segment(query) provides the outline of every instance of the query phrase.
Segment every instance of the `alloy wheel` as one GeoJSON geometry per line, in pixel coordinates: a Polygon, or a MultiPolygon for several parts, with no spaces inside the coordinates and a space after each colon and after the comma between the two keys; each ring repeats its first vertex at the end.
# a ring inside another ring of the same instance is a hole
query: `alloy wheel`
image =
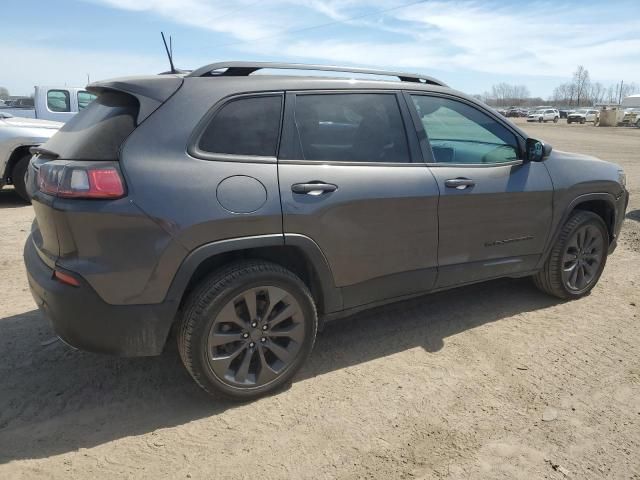
{"type": "Polygon", "coordinates": [[[603,259],[604,251],[604,239],[600,229],[592,225],[584,225],[576,230],[570,238],[563,256],[563,264],[562,273],[563,281],[569,290],[579,292],[584,291],[594,280],[597,276],[603,259]]]}
{"type": "Polygon", "coordinates": [[[233,387],[242,388],[254,388],[267,384],[283,373],[295,360],[305,338],[305,324],[301,307],[293,295],[280,287],[272,286],[260,286],[248,289],[237,295],[224,306],[216,316],[209,332],[207,343],[208,363],[213,373],[223,382],[233,387]]]}

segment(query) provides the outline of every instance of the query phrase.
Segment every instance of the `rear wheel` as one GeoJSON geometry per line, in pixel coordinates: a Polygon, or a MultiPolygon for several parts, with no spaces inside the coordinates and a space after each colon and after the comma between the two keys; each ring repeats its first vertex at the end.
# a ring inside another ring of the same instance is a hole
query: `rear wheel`
{"type": "Polygon", "coordinates": [[[31,202],[26,189],[25,177],[31,156],[31,154],[28,154],[21,157],[13,167],[11,172],[11,176],[15,191],[22,199],[29,203],[31,202]]]}
{"type": "Polygon", "coordinates": [[[589,293],[598,281],[606,263],[609,242],[607,229],[601,217],[591,212],[585,211],[576,211],[565,224],[542,270],[534,276],[534,283],[541,290],[551,295],[564,299],[570,299],[579,298],[589,293]]]}
{"type": "Polygon", "coordinates": [[[317,330],[317,312],[311,295],[305,284],[293,273],[276,264],[260,261],[246,261],[231,265],[209,276],[188,298],[178,335],[178,344],[181,357],[188,371],[199,385],[209,393],[217,392],[236,399],[251,399],[276,390],[290,380],[311,353],[317,330]]]}

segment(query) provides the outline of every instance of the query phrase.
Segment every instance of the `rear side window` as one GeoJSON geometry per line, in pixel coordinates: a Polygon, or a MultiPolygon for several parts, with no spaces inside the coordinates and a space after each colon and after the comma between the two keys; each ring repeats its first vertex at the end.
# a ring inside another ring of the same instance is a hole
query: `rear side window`
{"type": "Polygon", "coordinates": [[[199,149],[210,153],[240,155],[275,157],[278,143],[282,105],[282,96],[278,95],[270,96],[246,97],[233,100],[222,107],[215,115],[200,137],[199,149]]]}
{"type": "Polygon", "coordinates": [[[388,162],[409,163],[410,159],[405,129],[398,103],[395,94],[363,93],[365,94],[313,94],[297,95],[295,102],[295,120],[303,159],[318,161],[361,162],[388,162]]]}
{"type": "Polygon", "coordinates": [[[47,93],[47,106],[50,111],[55,112],[71,112],[70,103],[70,96],[69,91],[65,90],[48,90],[47,93]]]}
{"type": "Polygon", "coordinates": [[[43,147],[58,154],[60,159],[101,160],[117,160],[120,146],[131,132],[135,129],[139,106],[135,97],[125,93],[110,91],[104,91],[83,110],[70,119],[43,147]]]}

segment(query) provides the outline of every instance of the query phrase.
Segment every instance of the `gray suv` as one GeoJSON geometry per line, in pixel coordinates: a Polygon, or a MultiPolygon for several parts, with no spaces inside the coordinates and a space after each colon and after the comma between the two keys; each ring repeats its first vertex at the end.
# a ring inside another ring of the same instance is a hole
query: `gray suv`
{"type": "Polygon", "coordinates": [[[319,326],[367,308],[431,292],[495,278],[532,276],[537,288],[562,299],[580,298],[594,288],[617,241],[628,199],[623,172],[619,166],[582,155],[554,151],[474,99],[453,90],[433,78],[402,73],[310,65],[229,62],[208,65],[190,73],[116,79],[92,84],[89,89],[98,98],[59,130],[44,146],[34,148],[26,182],[37,215],[24,254],[32,294],[62,340],[84,350],[130,356],[159,355],[174,331],[183,363],[203,389],[245,399],[270,392],[289,381],[311,352],[319,326]],[[252,74],[261,69],[334,71],[377,75],[368,79],[252,74]]]}

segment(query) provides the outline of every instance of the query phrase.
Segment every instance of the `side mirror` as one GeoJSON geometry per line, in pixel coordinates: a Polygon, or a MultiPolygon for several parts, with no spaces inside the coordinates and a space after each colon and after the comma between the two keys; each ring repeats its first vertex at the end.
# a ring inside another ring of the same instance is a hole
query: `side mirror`
{"type": "Polygon", "coordinates": [[[526,141],[526,157],[527,161],[541,162],[547,158],[550,154],[552,150],[552,146],[541,141],[529,137],[526,141]]]}

